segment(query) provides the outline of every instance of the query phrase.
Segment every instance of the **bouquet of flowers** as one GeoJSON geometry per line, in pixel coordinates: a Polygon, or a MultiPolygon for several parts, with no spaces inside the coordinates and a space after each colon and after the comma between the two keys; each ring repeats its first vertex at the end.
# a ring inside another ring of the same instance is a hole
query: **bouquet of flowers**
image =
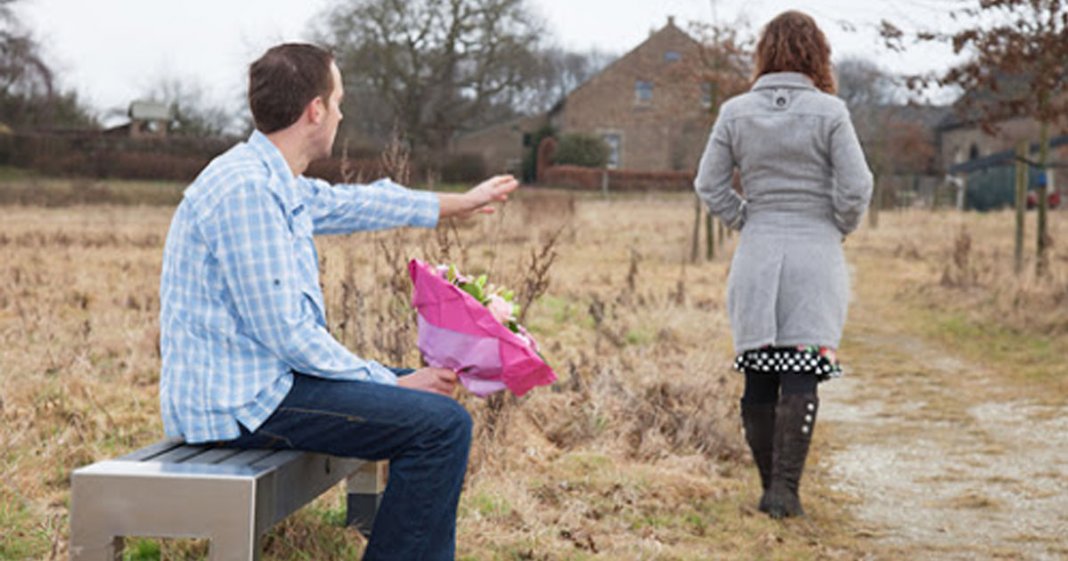
{"type": "Polygon", "coordinates": [[[514,293],[490,286],[485,275],[475,278],[465,277],[453,266],[432,266],[414,259],[408,265],[413,284],[413,304],[418,314],[418,346],[429,366],[456,370],[461,382],[470,392],[482,397],[507,388],[519,397],[535,386],[551,384],[557,377],[538,352],[536,342],[516,320],[518,306],[513,303],[514,293]]]}

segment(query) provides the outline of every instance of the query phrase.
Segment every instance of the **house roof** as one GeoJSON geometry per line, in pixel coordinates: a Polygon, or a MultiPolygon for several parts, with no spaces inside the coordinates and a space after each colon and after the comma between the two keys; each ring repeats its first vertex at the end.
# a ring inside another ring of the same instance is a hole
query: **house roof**
{"type": "Polygon", "coordinates": [[[458,138],[468,137],[492,130],[505,125],[524,123],[526,119],[535,122],[557,114],[565,107],[567,98],[584,88],[597,78],[610,70],[635,53],[652,40],[664,34],[677,34],[699,46],[698,41],[677,26],[673,16],[669,16],[666,25],[660,29],[651,33],[647,39],[609,64],[599,72],[595,74],[555,102],[551,108],[546,112],[533,115],[518,117],[459,134],[458,138]]]}
{"type": "Polygon", "coordinates": [[[168,104],[154,101],[144,100],[136,100],[130,103],[128,111],[128,116],[133,120],[168,120],[172,119],[172,115],[171,108],[168,104]]]}
{"type": "Polygon", "coordinates": [[[550,116],[554,115],[563,110],[566,105],[567,99],[586,87],[594,81],[600,76],[609,72],[615,67],[621,64],[640,50],[649,42],[663,35],[668,34],[680,36],[691,42],[696,46],[700,46],[699,42],[676,25],[675,20],[673,16],[669,16],[666,25],[657,31],[650,33],[649,37],[605,67],[599,72],[591,77],[557,101],[548,112],[550,116]]]}
{"type": "Polygon", "coordinates": [[[1031,77],[1023,74],[1009,74],[1001,72],[996,74],[997,90],[985,85],[965,92],[953,103],[953,110],[946,115],[937,127],[941,131],[970,126],[982,121],[984,117],[984,107],[994,103],[1005,102],[1016,99],[1025,98],[1030,95],[1031,77]]]}

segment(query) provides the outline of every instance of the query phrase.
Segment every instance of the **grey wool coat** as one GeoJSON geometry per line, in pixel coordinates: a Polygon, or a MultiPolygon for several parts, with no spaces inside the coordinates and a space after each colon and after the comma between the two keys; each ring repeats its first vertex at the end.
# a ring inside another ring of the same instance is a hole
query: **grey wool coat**
{"type": "Polygon", "coordinates": [[[769,345],[817,345],[838,348],[846,316],[850,290],[849,274],[842,249],[843,238],[855,229],[871,198],[873,179],[844,103],[839,98],[822,92],[803,74],[785,72],[762,75],[748,92],[728,100],[722,106],[702,158],[695,182],[695,191],[711,212],[742,233],[729,274],[727,302],[736,353],[769,345]],[[739,169],[743,193],[740,197],[732,188],[732,174],[739,169]]]}

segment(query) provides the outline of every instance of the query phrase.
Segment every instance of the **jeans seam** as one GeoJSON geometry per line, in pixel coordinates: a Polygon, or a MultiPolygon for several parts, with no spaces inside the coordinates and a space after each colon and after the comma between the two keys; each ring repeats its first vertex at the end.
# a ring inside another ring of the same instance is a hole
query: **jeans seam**
{"type": "Polygon", "coordinates": [[[366,419],[355,415],[351,415],[327,410],[313,409],[295,407],[287,406],[279,407],[279,411],[284,411],[316,415],[341,418],[347,421],[361,424],[366,423],[366,419]]]}
{"type": "Polygon", "coordinates": [[[274,441],[270,444],[274,444],[278,442],[282,442],[287,448],[293,449],[294,447],[291,440],[284,436],[279,435],[263,429],[256,431],[260,434],[270,438],[274,441]]]}

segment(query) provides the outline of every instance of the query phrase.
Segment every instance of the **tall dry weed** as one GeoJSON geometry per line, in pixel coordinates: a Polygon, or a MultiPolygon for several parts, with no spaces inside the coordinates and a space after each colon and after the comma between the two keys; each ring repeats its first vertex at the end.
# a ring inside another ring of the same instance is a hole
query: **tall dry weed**
{"type": "MultiPolygon", "coordinates": [[[[984,213],[932,212],[911,210],[889,214],[878,232],[863,231],[859,234],[867,251],[887,252],[887,256],[907,262],[913,267],[925,271],[923,279],[903,289],[916,294],[932,307],[953,311],[971,318],[978,323],[989,323],[1024,333],[1055,335],[1068,333],[1068,254],[1062,244],[1050,248],[1048,275],[1035,275],[1033,249],[1029,243],[1022,272],[1017,274],[1014,267],[1013,234],[1013,213],[1006,211],[984,213]]],[[[1051,236],[1056,239],[1068,239],[1068,214],[1054,211],[1050,219],[1051,236]]],[[[1028,215],[1028,229],[1024,239],[1033,241],[1033,216],[1028,215]]]]}

